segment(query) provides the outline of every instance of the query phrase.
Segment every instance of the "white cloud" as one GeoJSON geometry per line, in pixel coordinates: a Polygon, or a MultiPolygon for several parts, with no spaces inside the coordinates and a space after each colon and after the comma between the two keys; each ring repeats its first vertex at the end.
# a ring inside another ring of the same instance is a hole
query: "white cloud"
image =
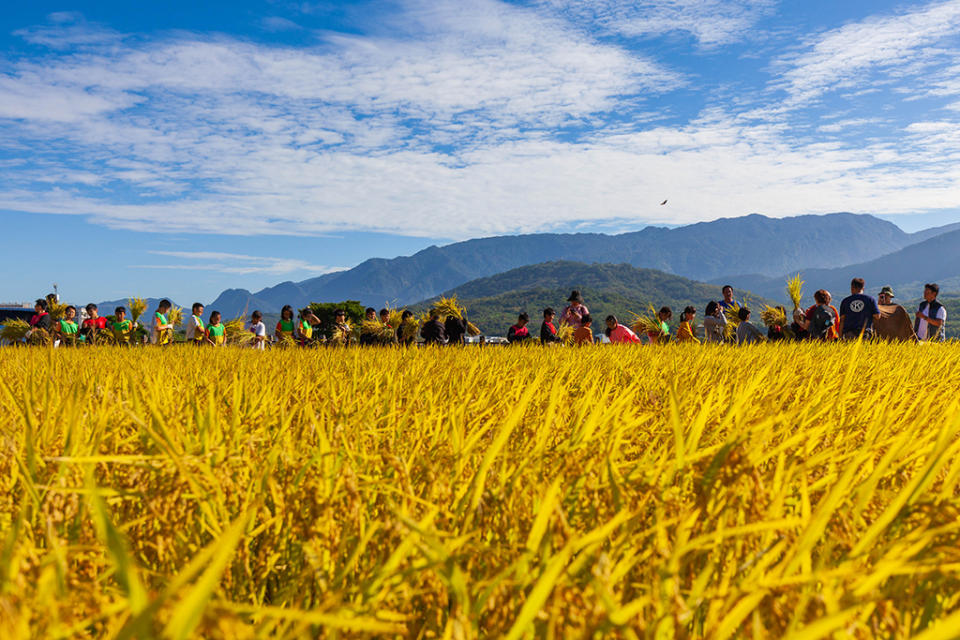
{"type": "MultiPolygon", "coordinates": [[[[132,39],[118,46],[13,62],[0,81],[0,132],[0,150],[11,156],[0,177],[0,209],[90,216],[95,222],[123,229],[230,234],[315,234],[345,230],[382,231],[416,236],[460,238],[499,233],[541,231],[590,222],[683,223],[756,212],[778,215],[845,210],[875,213],[902,213],[958,207],[960,142],[943,131],[892,129],[874,140],[799,136],[789,124],[790,111],[775,102],[738,115],[729,104],[712,103],[692,122],[667,126],[650,114],[656,106],[642,100],[682,85],[682,75],[619,46],[596,42],[577,27],[530,9],[487,0],[467,4],[415,2],[404,18],[417,26],[414,34],[328,37],[320,46],[302,49],[179,34],[152,41],[132,39]],[[581,129],[566,139],[555,134],[568,128],[581,129]],[[35,96],[5,103],[4,96],[35,96]]],[[[251,273],[328,268],[248,256],[167,254],[174,262],[146,266],[251,273]]],[[[854,113],[844,121],[824,124],[820,133],[842,133],[873,120],[854,113]]]]}
{"type": "Polygon", "coordinates": [[[196,262],[172,264],[167,263],[138,265],[133,265],[133,268],[175,270],[206,271],[214,271],[222,273],[244,275],[254,274],[279,275],[290,273],[300,273],[323,274],[344,270],[344,267],[334,267],[322,265],[315,265],[303,260],[286,258],[256,256],[221,252],[150,251],[153,255],[201,261],[212,260],[217,262],[196,262]]]}
{"type": "Polygon", "coordinates": [[[613,32],[628,36],[655,36],[678,32],[686,32],[693,36],[701,46],[708,48],[737,42],[747,38],[757,21],[772,12],[775,2],[771,0],[592,0],[588,2],[581,0],[543,0],[543,4],[579,20],[587,20],[600,25],[613,32]]]}
{"type": "Polygon", "coordinates": [[[897,77],[917,76],[925,72],[934,60],[951,59],[956,53],[947,48],[933,46],[960,32],[960,0],[950,0],[927,5],[893,16],[875,16],[830,30],[809,39],[799,51],[782,57],[777,66],[784,70],[776,85],[789,94],[791,103],[797,104],[811,101],[831,90],[872,85],[880,81],[871,74],[877,71],[885,71],[897,77]]]}

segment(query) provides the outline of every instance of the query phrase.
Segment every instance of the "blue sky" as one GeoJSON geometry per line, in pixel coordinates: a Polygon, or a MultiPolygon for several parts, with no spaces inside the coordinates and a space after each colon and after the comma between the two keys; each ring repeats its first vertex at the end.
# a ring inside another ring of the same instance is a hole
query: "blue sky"
{"type": "Polygon", "coordinates": [[[368,257],[405,255],[431,244],[492,234],[582,230],[622,231],[654,224],[680,224],[757,212],[775,216],[846,211],[880,214],[910,231],[960,219],[960,2],[717,0],[606,0],[299,2],[235,1],[227,3],[16,3],[0,15],[0,210],[4,223],[0,243],[7,264],[24,265],[23,272],[0,283],[0,299],[31,299],[56,282],[71,301],[142,295],[209,300],[227,287],[257,288],[351,266],[368,257]]]}

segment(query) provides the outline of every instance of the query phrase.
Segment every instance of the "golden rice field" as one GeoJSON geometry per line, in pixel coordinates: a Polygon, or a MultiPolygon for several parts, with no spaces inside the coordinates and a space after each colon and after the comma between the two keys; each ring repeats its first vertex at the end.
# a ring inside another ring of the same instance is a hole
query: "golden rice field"
{"type": "Polygon", "coordinates": [[[806,345],[738,348],[659,347],[289,350],[193,349],[1,349],[0,367],[0,638],[148,637],[653,638],[953,638],[960,632],[960,348],[954,346],[806,345]]]}

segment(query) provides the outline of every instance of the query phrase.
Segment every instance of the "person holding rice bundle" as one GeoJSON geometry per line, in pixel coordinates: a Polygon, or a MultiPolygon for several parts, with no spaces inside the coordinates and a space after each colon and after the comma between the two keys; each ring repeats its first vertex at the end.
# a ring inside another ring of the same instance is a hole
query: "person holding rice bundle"
{"type": "Polygon", "coordinates": [[[162,346],[169,344],[172,340],[173,324],[169,323],[166,315],[172,307],[172,303],[167,299],[163,299],[158,303],[158,307],[155,312],[151,329],[151,344],[162,346]]]}
{"type": "Polygon", "coordinates": [[[687,306],[681,314],[681,319],[676,338],[677,342],[684,343],[692,343],[699,344],[700,340],[696,337],[693,323],[695,318],[696,310],[693,306],[687,306]]]}
{"type": "Polygon", "coordinates": [[[278,343],[293,343],[295,330],[294,311],[290,305],[284,305],[281,310],[281,316],[275,327],[275,337],[278,343]]]}
{"type": "Polygon", "coordinates": [[[130,320],[126,319],[126,308],[122,306],[115,307],[114,320],[111,324],[111,330],[115,339],[119,344],[126,345],[130,345],[130,333],[132,328],[132,324],[130,320]]]}
{"type": "Polygon", "coordinates": [[[397,342],[401,345],[408,346],[414,344],[416,340],[417,326],[414,313],[406,309],[401,313],[401,320],[396,330],[397,342]]]}
{"type": "Polygon", "coordinates": [[[583,298],[579,290],[573,290],[567,300],[570,303],[562,310],[560,322],[568,324],[575,330],[579,329],[582,325],[584,316],[588,315],[589,311],[584,303],[583,298]]]}
{"type": "Polygon", "coordinates": [[[107,318],[99,316],[97,304],[89,303],[85,308],[88,317],[83,321],[80,333],[82,338],[88,342],[94,341],[100,332],[105,330],[107,326],[107,318]]]}
{"type": "Polygon", "coordinates": [[[226,343],[226,327],[221,321],[221,313],[218,311],[211,312],[208,325],[206,329],[206,338],[208,343],[216,347],[223,347],[226,343]]]}
{"type": "Polygon", "coordinates": [[[76,345],[78,337],[79,327],[75,321],[76,313],[76,308],[73,306],[67,306],[64,311],[64,318],[60,319],[53,327],[55,335],[62,345],[76,345]]]}
{"type": "Polygon", "coordinates": [[[191,312],[191,316],[188,322],[186,333],[186,341],[198,346],[203,344],[206,338],[205,326],[202,317],[204,306],[202,303],[196,302],[192,304],[191,312]]]}
{"type": "Polygon", "coordinates": [[[446,344],[447,339],[444,324],[440,322],[440,312],[436,309],[431,309],[429,313],[429,320],[425,322],[420,332],[425,344],[432,344],[441,345],[446,344]]]}
{"type": "Polygon", "coordinates": [[[647,336],[650,344],[667,343],[670,338],[670,325],[666,322],[672,318],[672,312],[671,308],[667,306],[663,306],[657,313],[657,319],[659,322],[659,331],[648,331],[647,336]]]}

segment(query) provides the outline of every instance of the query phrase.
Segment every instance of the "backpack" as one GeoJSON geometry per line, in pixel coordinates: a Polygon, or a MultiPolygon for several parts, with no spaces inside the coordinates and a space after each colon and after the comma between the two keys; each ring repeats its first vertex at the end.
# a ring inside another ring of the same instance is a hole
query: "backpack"
{"type": "Polygon", "coordinates": [[[830,309],[821,305],[817,305],[812,316],[809,327],[809,333],[812,338],[819,339],[825,339],[830,329],[835,323],[834,317],[830,309]]]}

